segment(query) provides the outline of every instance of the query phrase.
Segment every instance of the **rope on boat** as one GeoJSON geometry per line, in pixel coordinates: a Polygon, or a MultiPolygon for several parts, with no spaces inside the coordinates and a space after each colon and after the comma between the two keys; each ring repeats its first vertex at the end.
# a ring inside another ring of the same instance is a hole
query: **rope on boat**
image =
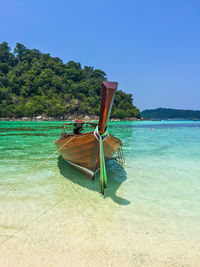
{"type": "MultiPolygon", "coordinates": [[[[58,149],[47,158],[43,161],[34,169],[24,178],[26,179],[35,172],[45,163],[54,155],[60,150],[70,141],[74,138],[74,136],[71,138],[58,149]]],[[[15,189],[18,185],[22,183],[24,179],[21,180],[16,183],[9,189],[8,190],[8,191],[4,192],[6,193],[0,196],[0,200],[1,200],[6,197],[7,194],[15,189]]]]}
{"type": "Polygon", "coordinates": [[[105,162],[104,150],[103,146],[103,142],[109,135],[108,131],[106,131],[101,135],[98,130],[98,126],[97,126],[94,132],[95,139],[96,138],[99,142],[99,155],[100,173],[100,179],[101,189],[101,193],[104,194],[104,188],[108,187],[107,186],[107,178],[105,162]]]}

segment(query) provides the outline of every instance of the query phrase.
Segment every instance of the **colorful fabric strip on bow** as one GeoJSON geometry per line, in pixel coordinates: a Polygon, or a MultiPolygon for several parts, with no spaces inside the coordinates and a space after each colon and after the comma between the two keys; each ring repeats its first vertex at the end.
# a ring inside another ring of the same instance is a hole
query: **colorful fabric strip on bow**
{"type": "Polygon", "coordinates": [[[98,131],[98,126],[97,126],[94,132],[94,135],[99,142],[99,155],[100,173],[100,177],[101,189],[101,193],[104,194],[104,188],[108,187],[107,186],[107,177],[105,163],[105,158],[104,154],[103,141],[108,137],[109,133],[106,131],[101,135],[98,131]]]}

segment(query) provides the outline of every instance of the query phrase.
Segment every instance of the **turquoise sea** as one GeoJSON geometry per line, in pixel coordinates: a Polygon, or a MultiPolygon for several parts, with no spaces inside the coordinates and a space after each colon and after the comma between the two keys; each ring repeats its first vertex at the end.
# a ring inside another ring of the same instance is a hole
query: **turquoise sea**
{"type": "MultiPolygon", "coordinates": [[[[123,140],[123,149],[126,161],[123,167],[113,160],[107,163],[108,186],[103,197],[100,193],[99,173],[94,181],[89,181],[82,173],[67,164],[57,153],[36,171],[32,172],[43,161],[57,149],[53,141],[57,139],[61,132],[62,122],[42,122],[0,122],[0,246],[8,248],[12,245],[17,247],[17,242],[28,247],[60,251],[71,254],[82,263],[87,262],[89,266],[96,262],[105,266],[121,266],[122,262],[126,259],[124,266],[132,266],[133,261],[139,264],[156,263],[174,265],[190,263],[198,257],[200,237],[200,121],[176,121],[110,122],[108,128],[110,133],[123,140]]],[[[73,265],[73,256],[71,261],[73,265]]]]}

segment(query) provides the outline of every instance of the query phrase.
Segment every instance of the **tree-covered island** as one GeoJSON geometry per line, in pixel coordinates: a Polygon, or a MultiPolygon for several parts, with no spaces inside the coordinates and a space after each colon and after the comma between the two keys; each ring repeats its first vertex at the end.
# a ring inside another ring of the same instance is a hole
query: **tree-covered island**
{"type": "MultiPolygon", "coordinates": [[[[102,81],[106,79],[106,74],[101,70],[88,66],[81,68],[81,64],[71,61],[65,64],[62,60],[56,57],[52,57],[48,54],[45,54],[36,49],[28,49],[22,43],[17,43],[13,54],[7,42],[0,43],[0,118],[18,118],[27,117],[31,118],[39,115],[53,117],[65,117],[66,119],[71,116],[87,116],[91,117],[99,114],[100,102],[100,92],[102,81]]],[[[121,119],[134,117],[140,119],[140,112],[133,104],[133,99],[131,94],[127,94],[120,90],[118,90],[114,101],[111,118],[117,118],[121,119]]]]}
{"type": "Polygon", "coordinates": [[[184,120],[199,120],[200,118],[200,110],[186,110],[176,109],[162,108],[158,108],[156,109],[151,109],[142,111],[141,114],[144,119],[159,120],[179,120],[177,119],[184,120]]]}

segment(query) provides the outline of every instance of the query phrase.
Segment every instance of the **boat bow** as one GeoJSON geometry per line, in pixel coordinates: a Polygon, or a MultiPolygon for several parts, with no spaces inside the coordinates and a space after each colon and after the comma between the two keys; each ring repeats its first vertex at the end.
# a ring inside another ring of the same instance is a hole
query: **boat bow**
{"type": "Polygon", "coordinates": [[[100,113],[98,127],[99,132],[101,135],[105,132],[107,124],[107,122],[109,118],[116,91],[118,86],[118,83],[116,82],[112,82],[104,81],[102,85],[101,94],[101,98],[100,113]]]}

